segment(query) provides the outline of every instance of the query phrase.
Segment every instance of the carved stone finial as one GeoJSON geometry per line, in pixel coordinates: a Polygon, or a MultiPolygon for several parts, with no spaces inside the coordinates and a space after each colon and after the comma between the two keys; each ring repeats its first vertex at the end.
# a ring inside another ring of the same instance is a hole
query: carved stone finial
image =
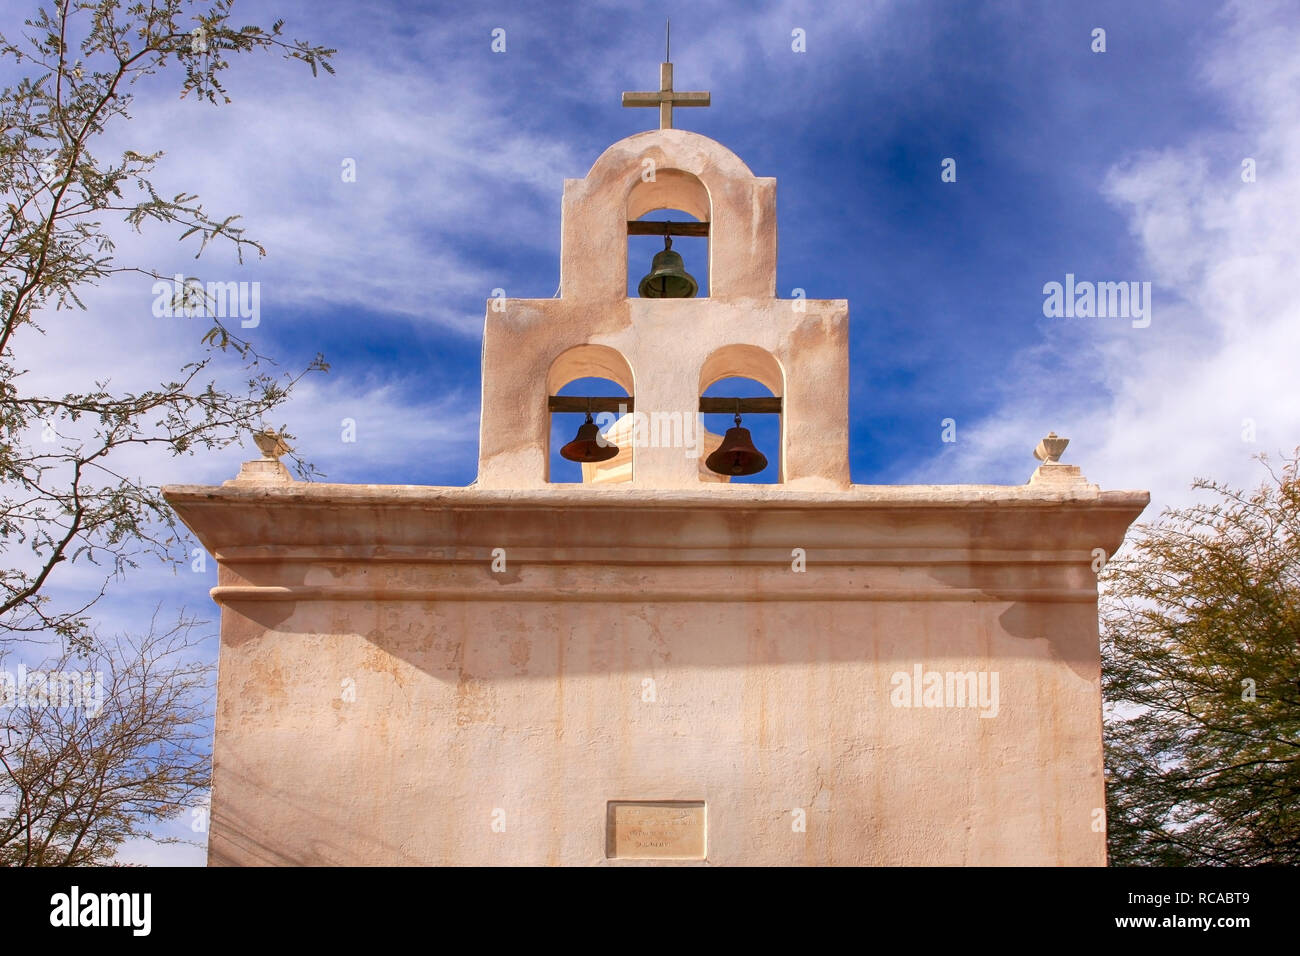
{"type": "Polygon", "coordinates": [[[264,460],[272,460],[277,461],[291,450],[280,433],[271,427],[267,427],[253,434],[253,441],[262,453],[264,460]]]}
{"type": "Polygon", "coordinates": [[[252,438],[263,457],[244,462],[236,478],[223,483],[225,484],[276,484],[294,481],[293,477],[279,459],[291,450],[285,441],[283,435],[272,428],[268,427],[252,433],[252,438]]]}
{"type": "Polygon", "coordinates": [[[1098,487],[1085,479],[1079,466],[1062,464],[1059,460],[1070,440],[1066,438],[1058,437],[1054,431],[1040,441],[1032,453],[1041,463],[1031,476],[1027,484],[1053,490],[1074,493],[1099,493],[1098,487]]]}
{"type": "Polygon", "coordinates": [[[1058,437],[1053,430],[1038,443],[1033,453],[1035,458],[1042,462],[1052,464],[1058,463],[1061,456],[1069,443],[1070,439],[1058,437]]]}

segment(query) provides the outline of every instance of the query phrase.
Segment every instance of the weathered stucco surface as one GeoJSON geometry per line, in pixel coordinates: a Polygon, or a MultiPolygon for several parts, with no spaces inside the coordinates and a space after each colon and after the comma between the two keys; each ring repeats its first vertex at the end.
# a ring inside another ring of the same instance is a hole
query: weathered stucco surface
{"type": "Polygon", "coordinates": [[[609,852],[718,864],[1104,864],[1105,854],[1095,548],[1111,555],[1149,498],[1144,492],[1102,492],[1053,454],[1024,486],[851,486],[848,475],[848,303],[775,299],[775,187],[708,138],[672,129],[637,135],[610,147],[584,179],[565,183],[561,297],[490,303],[485,326],[480,476],[472,488],[296,484],[273,457],[249,464],[224,487],[170,486],[165,495],[218,562],[222,625],[209,857],[212,864],[609,864],[609,852]],[[607,465],[604,482],[548,486],[549,394],[586,375],[609,377],[635,396],[636,411],[695,415],[704,388],[730,374],[758,379],[783,401],[778,485],[711,482],[679,447],[636,447],[607,465]],[[681,208],[710,223],[710,299],[627,299],[626,221],[657,208],[681,208]],[[910,676],[969,675],[997,694],[977,701],[898,692],[910,676]]]}
{"type": "Polygon", "coordinates": [[[618,486],[517,493],[451,489],[289,484],[283,487],[171,488],[168,496],[221,564],[222,640],[210,849],[212,863],[605,863],[605,801],[659,799],[706,800],[710,863],[1103,864],[1104,837],[1092,824],[1103,802],[1098,644],[1092,548],[1112,552],[1146,501],[1145,493],[1054,494],[1022,487],[858,488],[829,496],[770,489],[744,497],[667,491],[633,500],[618,486]],[[1000,678],[996,717],[972,708],[903,708],[890,705],[891,675],[920,665],[936,671],[996,671],[1000,678]],[[794,548],[806,548],[807,571],[791,570],[794,548]],[[806,812],[806,833],[791,830],[795,809],[806,812]],[[491,570],[495,548],[504,548],[505,570],[491,570]]]}

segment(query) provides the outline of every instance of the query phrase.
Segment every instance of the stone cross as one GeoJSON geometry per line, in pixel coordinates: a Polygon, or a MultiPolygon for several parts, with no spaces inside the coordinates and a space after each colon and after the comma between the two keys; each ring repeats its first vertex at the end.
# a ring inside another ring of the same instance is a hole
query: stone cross
{"type": "Polygon", "coordinates": [[[621,104],[625,107],[658,107],[660,111],[660,129],[673,129],[673,119],[672,112],[674,105],[682,107],[708,107],[710,103],[710,92],[695,92],[673,91],[673,63],[664,61],[661,65],[660,89],[656,91],[634,92],[623,92],[621,104]]]}

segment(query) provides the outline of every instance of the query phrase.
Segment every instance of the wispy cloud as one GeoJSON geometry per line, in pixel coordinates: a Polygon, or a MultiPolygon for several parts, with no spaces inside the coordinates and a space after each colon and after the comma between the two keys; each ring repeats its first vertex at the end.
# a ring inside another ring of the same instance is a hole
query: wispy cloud
{"type": "Polygon", "coordinates": [[[1234,127],[1200,135],[1162,150],[1145,150],[1118,158],[1099,188],[1126,217],[1138,251],[1129,275],[1079,278],[1146,279],[1156,284],[1152,326],[1135,330],[1127,322],[1105,319],[1058,319],[1042,340],[1013,356],[997,409],[967,429],[958,445],[914,469],[913,478],[953,480],[961,473],[996,471],[1011,481],[1034,465],[1025,454],[1049,427],[1075,440],[1067,456],[1104,487],[1149,487],[1156,507],[1187,500],[1192,477],[1206,475],[1250,486],[1262,478],[1251,455],[1289,451],[1300,435],[1300,401],[1296,401],[1295,360],[1300,354],[1300,309],[1293,291],[1300,255],[1300,99],[1294,94],[1300,69],[1300,25],[1279,6],[1232,4],[1202,72],[1204,80],[1230,110],[1234,127]],[[1257,182],[1242,182],[1244,159],[1256,161],[1257,182]]]}

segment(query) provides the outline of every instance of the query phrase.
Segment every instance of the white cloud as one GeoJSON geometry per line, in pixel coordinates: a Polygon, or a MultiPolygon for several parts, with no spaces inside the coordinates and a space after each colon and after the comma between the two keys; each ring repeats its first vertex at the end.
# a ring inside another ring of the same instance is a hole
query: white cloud
{"type": "Polygon", "coordinates": [[[1131,276],[1155,283],[1151,328],[1134,330],[1127,321],[1095,319],[1047,328],[1043,341],[1012,358],[999,410],[962,431],[960,444],[914,471],[911,480],[971,480],[960,476],[994,469],[1014,480],[1033,469],[1027,452],[1049,428],[1074,439],[1066,457],[1104,488],[1149,488],[1153,495],[1152,519],[1163,506],[1189,501],[1191,479],[1205,475],[1252,488],[1264,477],[1252,455],[1287,453],[1300,441],[1300,402],[1296,396],[1296,370],[1300,352],[1300,303],[1294,288],[1300,260],[1300,100],[1294,92],[1300,71],[1300,23],[1273,7],[1237,4],[1228,8],[1224,29],[1203,70],[1204,81],[1231,107],[1235,128],[1198,137],[1178,147],[1124,157],[1113,166],[1103,186],[1104,195],[1126,213],[1141,254],[1131,276]],[[1255,158],[1259,181],[1242,183],[1241,160],[1255,158]],[[1254,444],[1241,440],[1246,418],[1258,429],[1254,444]]]}
{"type": "MultiPolygon", "coordinates": [[[[119,865],[158,866],[206,866],[207,846],[197,846],[187,843],[162,844],[142,839],[137,839],[124,842],[115,856],[115,862],[119,865]]],[[[196,834],[190,833],[185,835],[185,839],[193,838],[196,834]]]]}

